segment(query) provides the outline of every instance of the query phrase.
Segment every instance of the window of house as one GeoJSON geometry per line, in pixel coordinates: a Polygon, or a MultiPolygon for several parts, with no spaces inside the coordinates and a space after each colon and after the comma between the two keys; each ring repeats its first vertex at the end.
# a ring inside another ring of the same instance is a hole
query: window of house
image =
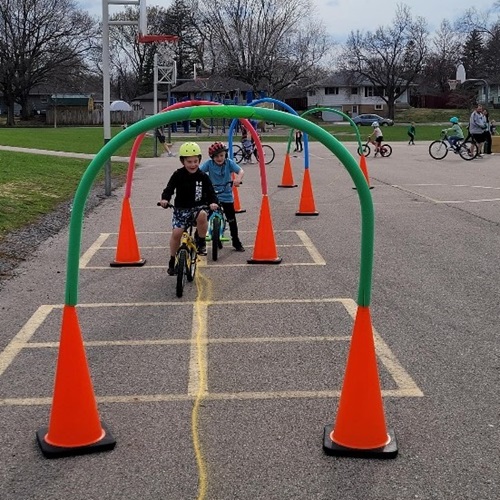
{"type": "Polygon", "coordinates": [[[339,87],[325,87],[325,95],[338,95],[339,93],[339,87]]]}
{"type": "Polygon", "coordinates": [[[353,95],[357,95],[358,93],[358,87],[352,87],[351,90],[351,94],[353,95]]]}
{"type": "Polygon", "coordinates": [[[374,109],[377,110],[383,110],[384,106],[383,108],[383,104],[375,104],[374,109]]]}
{"type": "Polygon", "coordinates": [[[374,95],[374,91],[373,87],[369,86],[371,87],[365,87],[365,97],[372,97],[374,95]]]}
{"type": "Polygon", "coordinates": [[[48,97],[46,96],[40,96],[40,102],[44,104],[48,103],[48,97]]]}
{"type": "Polygon", "coordinates": [[[357,105],[353,105],[352,108],[352,115],[356,115],[359,114],[359,107],[357,105]]]}

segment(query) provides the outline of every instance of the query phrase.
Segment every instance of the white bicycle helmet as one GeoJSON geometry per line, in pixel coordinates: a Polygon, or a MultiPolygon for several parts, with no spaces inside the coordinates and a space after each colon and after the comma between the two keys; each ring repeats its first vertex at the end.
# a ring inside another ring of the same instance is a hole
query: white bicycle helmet
{"type": "Polygon", "coordinates": [[[374,128],[379,127],[379,123],[376,121],[374,121],[371,126],[374,128]]]}

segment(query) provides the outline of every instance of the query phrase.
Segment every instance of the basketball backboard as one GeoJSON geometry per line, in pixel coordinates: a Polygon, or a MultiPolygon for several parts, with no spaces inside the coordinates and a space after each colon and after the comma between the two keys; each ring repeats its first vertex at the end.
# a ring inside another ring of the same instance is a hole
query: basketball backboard
{"type": "MultiPolygon", "coordinates": [[[[456,80],[459,80],[461,84],[462,83],[466,80],[466,73],[464,65],[460,63],[457,67],[456,72],[456,80]]],[[[144,1],[146,0],[142,0],[144,1]]]]}

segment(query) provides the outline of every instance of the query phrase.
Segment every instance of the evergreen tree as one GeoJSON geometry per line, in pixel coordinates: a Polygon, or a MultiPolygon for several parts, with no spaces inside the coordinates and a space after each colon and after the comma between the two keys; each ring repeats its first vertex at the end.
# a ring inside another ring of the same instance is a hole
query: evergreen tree
{"type": "Polygon", "coordinates": [[[484,49],[483,42],[483,36],[478,30],[474,29],[468,35],[463,45],[462,54],[463,54],[462,61],[466,70],[467,78],[481,78],[484,74],[485,70],[483,60],[483,53],[484,49]]]}

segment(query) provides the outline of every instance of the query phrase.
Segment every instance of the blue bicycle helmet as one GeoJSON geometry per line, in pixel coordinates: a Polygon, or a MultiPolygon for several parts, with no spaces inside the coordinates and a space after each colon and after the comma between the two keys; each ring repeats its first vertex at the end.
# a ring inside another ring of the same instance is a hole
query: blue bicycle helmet
{"type": "Polygon", "coordinates": [[[455,124],[459,123],[459,119],[458,118],[454,116],[455,117],[451,117],[449,121],[454,124],[455,124]]]}

